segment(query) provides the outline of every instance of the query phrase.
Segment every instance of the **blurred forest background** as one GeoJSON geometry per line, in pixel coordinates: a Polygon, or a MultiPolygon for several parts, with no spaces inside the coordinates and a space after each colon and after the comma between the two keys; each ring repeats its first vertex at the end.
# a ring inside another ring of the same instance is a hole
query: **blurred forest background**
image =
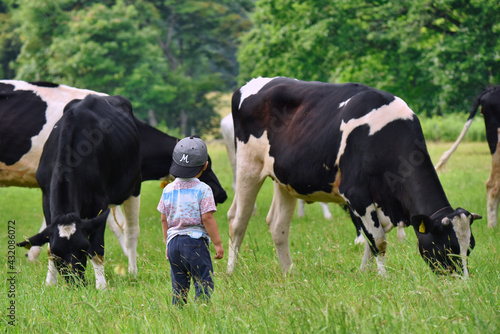
{"type": "Polygon", "coordinates": [[[468,111],[476,95],[487,86],[500,83],[500,2],[496,0],[387,0],[374,1],[354,0],[204,0],[0,0],[0,78],[32,81],[50,81],[112,94],[120,94],[131,100],[138,118],[152,122],[156,120],[166,128],[184,134],[205,134],[219,127],[218,98],[257,76],[288,76],[303,80],[315,80],[338,83],[359,82],[399,95],[420,117],[468,111]]]}

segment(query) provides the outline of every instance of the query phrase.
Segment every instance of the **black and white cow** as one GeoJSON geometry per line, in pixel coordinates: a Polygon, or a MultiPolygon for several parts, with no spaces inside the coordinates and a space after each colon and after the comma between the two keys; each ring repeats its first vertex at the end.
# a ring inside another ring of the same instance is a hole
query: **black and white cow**
{"type": "Polygon", "coordinates": [[[488,226],[492,228],[498,226],[498,208],[500,201],[500,153],[498,149],[500,145],[500,85],[485,88],[476,98],[474,102],[468,119],[461,133],[456,141],[449,150],[444,153],[436,166],[436,170],[442,170],[448,160],[456,149],[468,130],[480,105],[481,111],[484,117],[486,131],[486,135],[489,147],[492,157],[492,166],[489,178],[486,183],[487,193],[487,216],[488,226]]]}
{"type": "Polygon", "coordinates": [[[453,210],[446,197],[428,153],[418,118],[403,100],[389,93],[359,84],[332,84],[317,82],[306,82],[288,78],[255,78],[233,93],[232,112],[235,127],[237,170],[236,194],[228,214],[230,233],[228,273],[232,272],[257,194],[267,175],[274,180],[274,196],[267,219],[283,273],[287,272],[293,267],[289,249],[289,226],[298,197],[308,201],[336,202],[347,205],[355,226],[362,229],[368,240],[361,266],[364,270],[369,260],[375,256],[379,273],[385,274],[386,235],[395,225],[413,226],[418,239],[419,252],[434,270],[461,270],[464,276],[468,276],[467,256],[475,244],[471,229],[472,221],[481,217],[460,208],[453,210]]]}
{"type": "Polygon", "coordinates": [[[138,121],[133,115],[131,102],[120,96],[101,96],[90,94],[82,100],[72,100],[64,109],[64,114],[55,125],[44,146],[36,176],[37,181],[42,191],[43,209],[47,227],[36,235],[17,245],[26,247],[39,246],[49,243],[51,256],[49,262],[49,280],[56,282],[57,272],[63,274],[67,280],[78,278],[83,282],[87,259],[90,256],[96,272],[97,288],[101,289],[107,287],[104,275],[104,237],[105,225],[109,210],[109,206],[122,204],[131,228],[138,231],[139,227],[138,215],[141,178],[140,140],[137,125],[138,121]]]}
{"type": "MultiPolygon", "coordinates": [[[[42,152],[43,147],[55,123],[61,118],[64,106],[74,99],[82,99],[91,94],[106,96],[105,94],[83,89],[49,83],[31,83],[15,80],[0,80],[0,186],[39,187],[35,175],[42,152]]],[[[168,135],[142,122],[137,122],[141,149],[141,172],[143,181],[169,178],[169,171],[173,149],[178,139],[168,135]]],[[[129,273],[133,274],[137,273],[136,258],[136,248],[139,231],[138,227],[131,230],[130,225],[119,206],[111,209],[107,224],[117,237],[124,252],[129,260],[129,273]]],[[[212,169],[210,162],[208,169],[202,175],[200,179],[212,188],[217,204],[225,201],[227,196],[212,169]]],[[[40,247],[32,247],[28,253],[30,261],[36,259],[40,252],[40,247]]],[[[43,223],[40,232],[46,227],[43,223]]]]}
{"type": "MultiPolygon", "coordinates": [[[[221,119],[221,131],[226,149],[233,172],[233,179],[232,186],[234,192],[236,188],[236,157],[234,135],[234,127],[232,114],[230,114],[221,119]]],[[[323,211],[324,218],[329,220],[334,219],[328,207],[327,203],[319,202],[323,211]]],[[[298,202],[297,215],[300,218],[305,216],[305,201],[299,198],[298,202]]],[[[360,230],[357,230],[356,237],[354,241],[355,244],[361,244],[365,242],[365,239],[360,230]]],[[[403,241],[406,237],[403,227],[398,226],[397,231],[399,241],[403,241]]],[[[256,211],[256,205],[254,205],[254,209],[251,215],[255,215],[256,211]]]]}

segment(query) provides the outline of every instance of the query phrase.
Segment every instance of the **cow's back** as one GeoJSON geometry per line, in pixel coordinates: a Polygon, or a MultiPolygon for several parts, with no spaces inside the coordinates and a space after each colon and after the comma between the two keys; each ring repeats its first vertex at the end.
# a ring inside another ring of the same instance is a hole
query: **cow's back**
{"type": "Polygon", "coordinates": [[[51,205],[67,206],[67,202],[57,200],[66,197],[73,198],[82,208],[82,217],[95,215],[95,212],[86,212],[87,208],[93,208],[100,205],[121,204],[132,194],[138,196],[140,188],[140,158],[139,137],[132,113],[130,102],[123,98],[114,96],[102,97],[91,95],[82,100],[76,100],[67,105],[64,114],[57,123],[45,144],[36,176],[44,195],[49,197],[51,205]],[[115,105],[125,103],[125,108],[121,105],[115,105]]]}
{"type": "Polygon", "coordinates": [[[15,186],[38,187],[35,176],[43,146],[49,135],[54,125],[61,116],[65,105],[73,99],[80,99],[90,94],[105,95],[88,90],[75,88],[67,86],[48,83],[31,83],[15,80],[1,80],[0,85],[0,186],[15,186]]]}
{"type": "Polygon", "coordinates": [[[335,183],[339,181],[339,166],[343,167],[341,161],[361,149],[378,144],[367,138],[372,128],[378,130],[398,118],[409,119],[413,118],[413,112],[403,103],[402,115],[394,114],[394,108],[380,108],[395,102],[397,98],[391,94],[358,83],[340,84],[332,84],[317,82],[307,82],[286,78],[277,78],[270,80],[261,78],[249,83],[253,88],[253,92],[243,88],[233,94],[233,116],[235,120],[235,134],[238,141],[247,144],[252,137],[261,138],[267,137],[269,141],[269,151],[254,149],[255,154],[266,155],[259,158],[265,161],[267,155],[272,158],[272,177],[299,194],[304,195],[320,192],[331,194],[335,183]],[[378,110],[373,116],[369,115],[378,110]],[[364,136],[357,135],[365,132],[364,136]],[[357,141],[355,146],[353,138],[357,141]]]}

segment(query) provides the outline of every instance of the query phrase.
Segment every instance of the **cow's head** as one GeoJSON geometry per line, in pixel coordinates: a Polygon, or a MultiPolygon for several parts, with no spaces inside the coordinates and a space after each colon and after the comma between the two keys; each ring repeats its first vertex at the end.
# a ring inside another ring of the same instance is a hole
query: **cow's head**
{"type": "Polygon", "coordinates": [[[207,168],[202,174],[199,179],[211,187],[214,197],[216,205],[217,204],[225,202],[227,198],[227,194],[221,185],[217,177],[211,167],[212,167],[210,156],[208,158],[209,163],[207,168]]]}
{"type": "Polygon", "coordinates": [[[442,273],[459,271],[466,277],[468,276],[467,257],[476,244],[471,229],[471,225],[474,220],[483,218],[476,214],[472,214],[459,207],[450,214],[432,219],[428,216],[422,215],[413,216],[411,220],[418,239],[418,245],[420,253],[424,259],[434,271],[442,273]]]}
{"type": "Polygon", "coordinates": [[[24,247],[29,249],[33,246],[42,246],[48,242],[50,246],[50,252],[59,273],[64,276],[67,282],[85,283],[85,270],[88,256],[93,257],[97,254],[104,255],[104,232],[106,220],[110,209],[108,209],[95,218],[87,220],[82,220],[75,214],[69,214],[53,217],[51,224],[42,231],[25,241],[18,243],[17,246],[24,247]]]}

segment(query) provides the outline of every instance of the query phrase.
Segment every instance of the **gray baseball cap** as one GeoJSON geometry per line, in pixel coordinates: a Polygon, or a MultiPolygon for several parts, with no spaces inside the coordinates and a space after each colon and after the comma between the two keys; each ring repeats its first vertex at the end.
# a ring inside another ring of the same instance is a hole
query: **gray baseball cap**
{"type": "Polygon", "coordinates": [[[183,139],[178,142],[175,147],[172,156],[173,162],[170,168],[170,174],[176,177],[185,178],[190,178],[196,176],[202,169],[202,168],[208,160],[208,156],[206,144],[199,138],[190,136],[183,139]]]}

